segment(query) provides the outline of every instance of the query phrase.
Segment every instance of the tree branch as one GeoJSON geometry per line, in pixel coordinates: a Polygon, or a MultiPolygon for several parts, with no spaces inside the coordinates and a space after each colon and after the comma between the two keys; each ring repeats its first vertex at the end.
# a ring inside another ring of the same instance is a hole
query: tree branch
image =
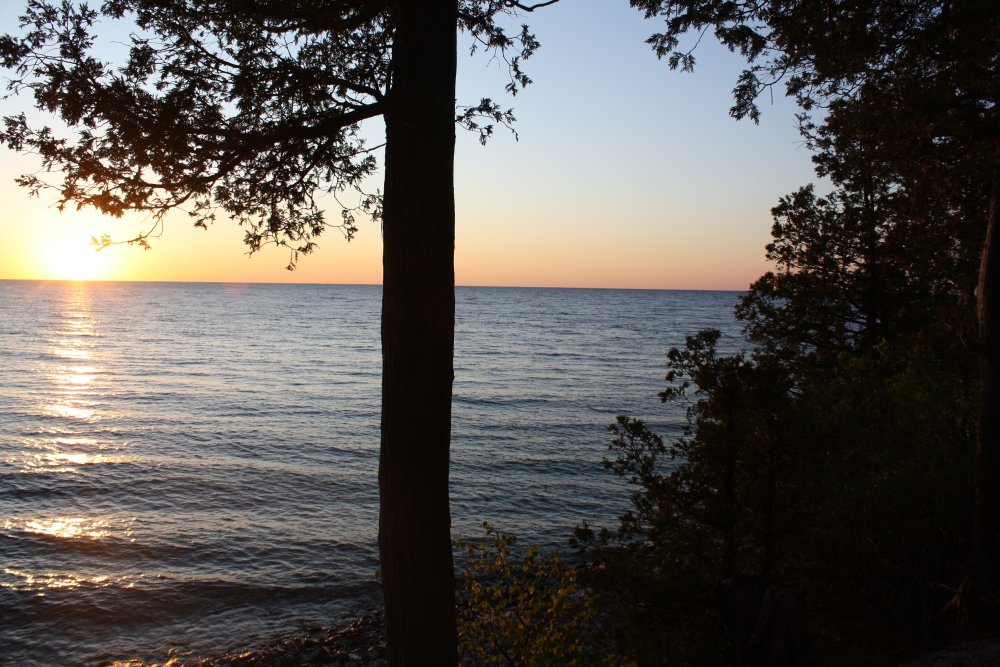
{"type": "Polygon", "coordinates": [[[547,1],[538,3],[533,5],[526,5],[516,1],[510,1],[507,3],[509,7],[516,8],[528,12],[532,12],[538,9],[555,4],[561,0],[547,0],[547,1]]]}

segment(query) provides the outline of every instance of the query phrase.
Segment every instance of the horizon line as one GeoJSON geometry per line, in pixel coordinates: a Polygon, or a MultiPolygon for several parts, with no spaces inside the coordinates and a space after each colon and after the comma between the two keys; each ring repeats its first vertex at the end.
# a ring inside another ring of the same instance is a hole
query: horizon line
{"type": "MultiPolygon", "coordinates": [[[[318,282],[256,281],[230,280],[141,280],[119,279],[66,279],[44,278],[0,278],[0,282],[40,282],[63,283],[126,283],[232,285],[313,285],[383,287],[383,283],[318,282]]],[[[496,285],[462,284],[456,283],[455,288],[520,289],[571,289],[653,291],[730,292],[745,292],[747,289],[719,288],[645,287],[587,286],[546,285],[496,285]]]]}

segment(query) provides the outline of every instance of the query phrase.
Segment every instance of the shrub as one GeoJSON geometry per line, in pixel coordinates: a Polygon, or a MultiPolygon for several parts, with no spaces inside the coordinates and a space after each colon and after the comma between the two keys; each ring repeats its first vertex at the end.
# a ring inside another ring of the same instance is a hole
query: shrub
{"type": "Polygon", "coordinates": [[[458,622],[460,659],[466,665],[544,665],[621,664],[615,660],[594,658],[592,642],[588,641],[594,618],[593,605],[584,591],[577,587],[576,572],[556,555],[542,556],[537,545],[529,546],[519,559],[511,554],[516,536],[498,532],[485,521],[486,540],[478,542],[457,541],[467,557],[463,581],[464,585],[458,622]]]}

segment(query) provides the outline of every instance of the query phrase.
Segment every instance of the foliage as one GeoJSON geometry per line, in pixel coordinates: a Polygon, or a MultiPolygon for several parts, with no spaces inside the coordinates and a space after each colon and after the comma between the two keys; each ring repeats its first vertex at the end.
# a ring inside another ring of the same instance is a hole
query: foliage
{"type": "Polygon", "coordinates": [[[455,663],[454,577],[447,492],[454,325],[454,123],[488,136],[494,122],[509,123],[514,117],[487,98],[469,107],[455,107],[457,30],[509,65],[511,94],[529,82],[520,65],[538,46],[526,26],[509,35],[499,19],[540,6],[493,0],[438,0],[420,3],[359,0],[105,0],[96,10],[79,0],[28,0],[18,35],[0,35],[0,62],[10,73],[9,90],[31,96],[35,107],[54,119],[38,126],[25,112],[3,119],[0,145],[41,156],[42,170],[19,181],[35,193],[51,189],[61,206],[90,207],[115,217],[134,210],[150,217],[153,226],[130,241],[145,246],[169,210],[184,210],[203,228],[220,215],[241,224],[251,253],[267,242],[288,247],[290,269],[328,227],[339,227],[350,239],[359,215],[381,220],[383,249],[383,400],[381,418],[379,542],[390,662],[455,663]],[[376,168],[375,147],[365,142],[360,123],[379,116],[386,126],[384,191],[365,191],[376,168]],[[128,26],[126,43],[111,46],[119,61],[105,63],[100,42],[107,22],[128,26]],[[331,220],[323,208],[332,202],[331,220]]]}
{"type": "MultiPolygon", "coordinates": [[[[721,41],[747,58],[748,66],[735,87],[734,117],[758,118],[757,96],[783,82],[786,93],[799,103],[802,134],[815,150],[818,173],[830,177],[838,188],[867,197],[868,208],[885,193],[900,216],[880,219],[895,228],[894,243],[876,250],[903,248],[911,238],[917,240],[914,256],[926,264],[899,262],[899,276],[910,278],[905,269],[947,276],[930,295],[963,299],[973,296],[977,307],[975,327],[961,331],[970,359],[979,364],[980,406],[977,435],[975,550],[978,562],[990,558],[1000,544],[1000,421],[995,416],[1000,393],[1000,261],[989,239],[994,233],[1000,193],[1000,59],[1000,25],[993,0],[916,0],[912,2],[841,0],[820,3],[798,0],[716,2],[712,0],[634,0],[634,5],[666,21],[665,31],[650,40],[659,56],[670,55],[671,66],[691,67],[690,53],[680,51],[680,39],[686,31],[714,31],[721,41]],[[962,265],[981,258],[974,292],[962,265]],[[969,256],[968,241],[979,241],[977,256],[969,256]]],[[[894,264],[870,253],[866,273],[882,283],[877,270],[894,264]]],[[[939,327],[970,322],[970,315],[955,319],[947,313],[935,313],[939,327]]],[[[878,328],[867,326],[869,347],[879,342],[878,328]]],[[[867,313],[876,321],[883,303],[867,313]]],[[[898,323],[885,323],[884,330],[893,331],[898,323]]],[[[946,299],[937,304],[953,312],[946,299]]]]}
{"type": "Polygon", "coordinates": [[[818,645],[832,652],[925,641],[946,635],[956,626],[947,604],[962,579],[962,563],[970,537],[971,489],[958,481],[971,476],[976,392],[958,378],[944,356],[923,347],[905,348],[883,342],[864,352],[837,354],[832,366],[816,371],[793,392],[790,377],[768,357],[716,356],[711,352],[715,331],[689,337],[686,350],[671,350],[672,372],[685,368],[685,380],[668,388],[667,400],[684,400],[691,391],[688,434],[669,443],[638,420],[621,416],[611,428],[614,438],[606,466],[632,485],[632,509],[623,515],[617,532],[578,527],[575,542],[592,565],[580,575],[610,612],[612,633],[626,645],[619,648],[644,663],[655,663],[656,646],[643,645],[643,635],[655,630],[670,639],[674,657],[687,657],[701,664],[735,661],[736,644],[720,596],[724,581],[751,574],[769,582],[800,581],[810,593],[810,614],[818,645]],[[854,633],[848,645],[838,636],[844,632],[854,633]]]}
{"type": "Polygon", "coordinates": [[[621,648],[642,663],[662,661],[656,643],[643,636],[669,637],[671,656],[682,661],[695,658],[702,663],[735,659],[731,643],[719,632],[723,625],[719,605],[720,583],[744,572],[770,573],[782,568],[798,513],[782,483],[794,451],[785,436],[789,400],[787,376],[779,366],[757,363],[743,354],[719,355],[716,349],[720,334],[714,329],[687,338],[686,346],[668,351],[669,385],[661,395],[661,399],[686,405],[687,423],[684,435],[669,444],[638,420],[622,416],[610,427],[612,456],[603,465],[630,484],[632,508],[622,516],[617,533],[595,531],[586,523],[577,528],[574,543],[594,565],[586,573],[586,583],[602,593],[602,607],[616,610],[609,615],[621,648]]]}
{"type": "Polygon", "coordinates": [[[609,428],[615,437],[610,446],[616,458],[605,459],[604,466],[633,485],[632,504],[634,509],[622,515],[618,538],[625,541],[640,536],[686,560],[696,559],[702,567],[713,563],[722,579],[733,576],[737,552],[767,552],[771,546],[743,544],[743,536],[761,535],[774,510],[773,489],[768,489],[768,467],[778,465],[778,423],[787,407],[787,384],[778,368],[754,364],[742,354],[719,356],[715,350],[720,333],[716,330],[706,330],[688,338],[684,349],[672,348],[668,353],[668,381],[674,383],[661,393],[662,400],[687,403],[687,424],[684,435],[669,446],[637,420],[621,417],[609,428]],[[760,525],[760,530],[750,530],[748,524],[760,525]],[[721,553],[716,547],[725,544],[721,553]]]}
{"type": "Polygon", "coordinates": [[[973,486],[978,402],[995,411],[977,385],[977,357],[989,356],[974,309],[990,285],[977,275],[996,196],[1000,130],[997,80],[1000,33],[995,4],[986,0],[890,2],[775,0],[632,0],[635,7],[665,20],[664,30],[648,41],[671,68],[694,69],[694,51],[680,42],[691,31],[695,47],[708,30],[749,63],[734,89],[733,117],[759,119],[758,96],[782,82],[801,107],[800,123],[820,175],[833,185],[826,195],[807,185],[778,201],[767,256],[775,268],[755,281],[736,309],[753,351],[727,356],[716,354],[717,332],[703,331],[668,353],[667,387],[660,398],[687,408],[687,428],[681,438],[668,442],[634,418],[618,417],[606,466],[630,484],[632,509],[621,517],[617,532],[580,525],[575,541],[593,565],[580,574],[609,610],[614,631],[644,662],[657,663],[655,647],[642,645],[642,634],[663,627],[678,660],[705,663],[741,660],[740,643],[720,594],[725,582],[749,574],[770,583],[798,582],[807,589],[815,643],[837,661],[888,653],[959,633],[973,535],[973,486]]]}
{"type": "Polygon", "coordinates": [[[487,540],[476,543],[461,541],[456,542],[467,556],[461,612],[459,618],[459,650],[463,660],[472,665],[544,665],[619,664],[609,660],[598,660],[592,653],[594,644],[589,640],[594,614],[593,604],[577,585],[575,572],[556,555],[542,556],[537,545],[529,546],[518,560],[511,553],[516,540],[513,535],[498,532],[484,521],[487,540]]]}
{"type": "MultiPolygon", "coordinates": [[[[276,2],[108,0],[97,11],[80,2],[30,0],[21,19],[22,35],[0,35],[0,63],[13,74],[8,89],[32,95],[35,107],[59,118],[58,125],[34,126],[25,113],[5,117],[0,142],[15,150],[37,153],[42,160],[42,172],[25,175],[18,181],[34,193],[53,190],[61,206],[91,207],[116,218],[132,210],[152,215],[155,227],[129,241],[146,246],[167,210],[185,210],[201,228],[223,215],[242,225],[251,252],[270,242],[290,249],[292,268],[299,256],[314,250],[316,237],[332,226],[353,237],[359,217],[381,218],[383,197],[366,182],[377,171],[376,153],[383,145],[370,145],[361,131],[361,122],[384,114],[391,109],[396,21],[388,2],[276,2]],[[118,64],[101,59],[101,26],[116,21],[130,27],[127,55],[118,64]],[[47,174],[61,174],[61,184],[44,180],[47,174]],[[332,202],[335,212],[332,221],[323,209],[332,202]]],[[[455,24],[469,35],[472,45],[506,61],[511,71],[510,94],[530,83],[521,66],[539,45],[525,25],[511,35],[498,18],[514,14],[517,7],[487,0],[463,0],[455,24]]],[[[457,123],[487,139],[496,123],[509,126],[515,117],[489,98],[454,110],[457,123]]]]}
{"type": "Polygon", "coordinates": [[[845,105],[833,113],[817,160],[836,185],[830,194],[819,197],[809,185],[785,197],[776,205],[768,258],[777,266],[755,282],[736,308],[753,351],[729,355],[717,354],[718,331],[703,331],[667,353],[667,385],[660,398],[686,408],[687,426],[682,437],[667,442],[636,419],[618,417],[606,466],[631,485],[632,508],[622,516],[616,533],[581,525],[576,542],[593,564],[584,579],[617,615],[615,630],[645,662],[655,662],[655,647],[642,647],[642,634],[665,625],[676,654],[704,664],[737,660],[739,641],[721,594],[726,582],[749,575],[771,583],[800,582],[810,594],[810,622],[819,648],[848,661],[847,653],[888,651],[950,636],[960,618],[952,598],[963,587],[972,529],[972,480],[977,401],[976,368],[969,341],[975,337],[974,292],[987,193],[982,190],[983,173],[943,167],[918,172],[890,159],[886,148],[856,127],[864,121],[845,105]]]}
{"type": "MultiPolygon", "coordinates": [[[[977,126],[997,124],[997,115],[989,101],[996,102],[995,74],[998,32],[993,0],[963,0],[956,2],[921,0],[905,3],[853,0],[816,3],[809,0],[738,0],[727,2],[712,0],[630,0],[648,17],[662,17],[665,29],[648,40],[659,57],[667,57],[671,68],[693,69],[695,48],[703,35],[711,29],[720,42],[746,59],[748,66],[736,83],[732,116],[757,120],[761,114],[756,102],[761,93],[783,83],[787,94],[794,97],[804,112],[823,110],[831,102],[877,93],[918,106],[934,114],[938,120],[955,111],[963,116],[959,123],[945,122],[926,123],[927,116],[905,120],[902,133],[920,127],[920,133],[947,132],[945,125],[969,138],[977,133],[977,126]],[[695,44],[687,50],[680,43],[688,32],[696,33],[695,44]]],[[[979,139],[996,145],[996,138],[979,133],[979,139]]]]}

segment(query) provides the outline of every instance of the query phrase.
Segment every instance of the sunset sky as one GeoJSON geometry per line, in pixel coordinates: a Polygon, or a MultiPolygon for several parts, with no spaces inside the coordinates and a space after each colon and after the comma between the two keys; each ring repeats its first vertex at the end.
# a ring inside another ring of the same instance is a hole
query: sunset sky
{"type": "MultiPolygon", "coordinates": [[[[730,119],[731,91],[742,62],[706,37],[696,52],[698,63],[694,75],[669,71],[644,42],[659,23],[645,20],[624,1],[568,0],[527,17],[543,46],[525,67],[535,83],[508,103],[515,107],[519,140],[500,132],[484,149],[473,135],[459,130],[456,175],[457,225],[456,271],[458,284],[477,285],[743,289],[767,268],[763,255],[771,224],[769,212],[778,197],[814,180],[809,155],[794,126],[792,104],[783,98],[761,100],[764,115],[760,125],[730,119]]],[[[122,239],[135,234],[141,220],[107,220],[92,212],[57,212],[53,198],[32,199],[12,182],[17,175],[38,169],[37,160],[0,149],[0,195],[4,204],[0,220],[0,279],[76,279],[272,282],[379,283],[381,274],[381,247],[378,226],[362,222],[358,236],[348,244],[335,229],[320,238],[320,251],[303,259],[295,272],[284,271],[288,252],[272,248],[247,258],[239,227],[220,220],[208,232],[193,228],[184,214],[170,218],[150,251],[124,246],[93,253],[88,239],[103,232],[122,239]]],[[[460,35],[459,102],[474,103],[484,96],[503,98],[504,72],[486,57],[466,58],[467,37],[460,35]]],[[[14,32],[23,2],[14,0],[0,5],[0,32],[14,32]]],[[[32,102],[27,98],[0,101],[3,116],[29,107],[32,102]]],[[[375,139],[384,133],[378,118],[365,129],[375,139]]]]}

